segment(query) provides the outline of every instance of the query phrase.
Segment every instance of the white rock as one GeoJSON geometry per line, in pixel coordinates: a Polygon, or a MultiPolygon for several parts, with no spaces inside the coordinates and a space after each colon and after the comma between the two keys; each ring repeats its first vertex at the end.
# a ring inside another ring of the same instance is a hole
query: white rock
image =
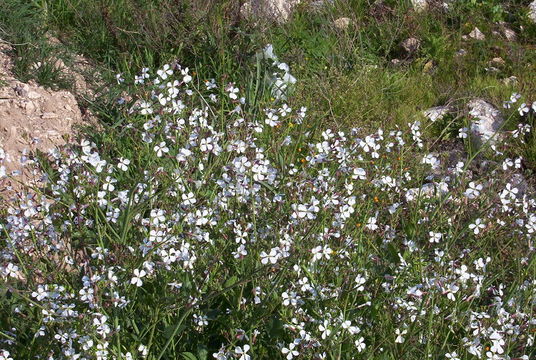
{"type": "Polygon", "coordinates": [[[536,23],[536,0],[535,0],[529,4],[529,9],[528,16],[529,18],[532,22],[536,23]]]}
{"type": "Polygon", "coordinates": [[[423,112],[424,116],[426,117],[433,122],[437,120],[441,119],[449,112],[450,108],[447,106],[436,106],[438,107],[433,107],[428,109],[423,112]]]}
{"type": "Polygon", "coordinates": [[[469,113],[475,120],[471,124],[471,133],[478,146],[480,146],[489,141],[490,144],[495,142],[500,136],[498,132],[505,121],[499,110],[489,103],[481,99],[474,99],[468,103],[469,113]]]}
{"type": "Polygon", "coordinates": [[[243,4],[240,11],[244,17],[266,17],[270,20],[278,22],[285,22],[289,17],[294,7],[299,4],[302,0],[249,0],[243,4]]]}
{"type": "Polygon", "coordinates": [[[334,26],[339,29],[343,30],[348,28],[351,22],[351,19],[346,17],[342,17],[337,19],[334,21],[334,26]]]}
{"type": "Polygon", "coordinates": [[[485,35],[476,27],[469,33],[469,37],[470,37],[477,40],[485,40],[485,35]]]}
{"type": "Polygon", "coordinates": [[[412,5],[415,10],[415,11],[420,12],[425,10],[428,8],[428,4],[427,0],[411,0],[412,5]]]}

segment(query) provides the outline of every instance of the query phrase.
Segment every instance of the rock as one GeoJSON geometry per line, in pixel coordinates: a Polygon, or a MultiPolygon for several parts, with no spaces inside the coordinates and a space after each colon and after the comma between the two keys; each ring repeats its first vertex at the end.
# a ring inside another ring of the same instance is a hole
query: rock
{"type": "Polygon", "coordinates": [[[469,37],[476,40],[485,40],[485,35],[476,27],[469,33],[469,37]]]}
{"type": "Polygon", "coordinates": [[[434,122],[437,120],[441,119],[450,111],[450,107],[446,106],[436,106],[438,107],[433,107],[423,111],[424,116],[428,118],[430,121],[434,122]]]}
{"type": "Polygon", "coordinates": [[[500,57],[496,57],[489,61],[492,66],[501,66],[505,65],[505,60],[500,57]]]}
{"type": "Polygon", "coordinates": [[[455,56],[458,57],[462,57],[466,55],[467,55],[467,51],[466,50],[462,48],[463,49],[459,49],[456,53],[455,56]]]}
{"type": "Polygon", "coordinates": [[[516,85],[518,81],[517,77],[515,76],[511,76],[509,77],[502,80],[502,81],[505,85],[509,86],[516,85]]]}
{"type": "Polygon", "coordinates": [[[529,4],[529,8],[528,15],[529,19],[533,22],[536,23],[536,0],[534,0],[529,4]]]}
{"type": "Polygon", "coordinates": [[[333,23],[336,28],[343,30],[347,29],[351,23],[351,19],[346,17],[342,17],[337,19],[333,23]]]}
{"type": "Polygon", "coordinates": [[[512,42],[517,40],[517,35],[515,31],[509,28],[505,22],[500,22],[501,30],[502,34],[507,40],[512,42]]]}
{"type": "Polygon", "coordinates": [[[402,42],[400,46],[408,56],[410,56],[414,54],[420,47],[421,43],[419,39],[412,37],[410,37],[402,42]]]}
{"type": "Polygon", "coordinates": [[[411,0],[412,5],[414,9],[416,12],[420,12],[424,11],[428,9],[428,1],[426,0],[411,0]]]}
{"type": "Polygon", "coordinates": [[[268,20],[281,23],[287,21],[294,7],[299,4],[302,0],[249,0],[244,3],[240,9],[241,15],[247,18],[264,18],[268,20]]]}
{"type": "Polygon", "coordinates": [[[499,131],[504,122],[504,119],[500,111],[491,104],[482,99],[474,99],[468,103],[469,113],[475,120],[471,124],[470,131],[471,129],[471,134],[477,146],[481,146],[487,142],[491,144],[495,143],[500,137],[499,131]]]}

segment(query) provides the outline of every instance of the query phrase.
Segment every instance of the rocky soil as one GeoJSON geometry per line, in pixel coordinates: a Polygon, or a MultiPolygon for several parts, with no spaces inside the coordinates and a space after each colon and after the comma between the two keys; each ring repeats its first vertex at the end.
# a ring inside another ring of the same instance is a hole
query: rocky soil
{"type": "MultiPolygon", "coordinates": [[[[32,162],[29,156],[37,151],[47,152],[68,142],[73,132],[73,128],[85,120],[73,93],[64,90],[56,91],[42,87],[33,81],[26,83],[20,81],[13,75],[13,62],[11,58],[12,48],[7,44],[0,41],[0,184],[2,192],[12,187],[17,188],[17,184],[30,182],[35,179],[26,168],[32,162]]],[[[75,87],[85,91],[87,87],[81,76],[75,76],[75,87]]],[[[64,66],[60,59],[59,64],[64,66]]]]}

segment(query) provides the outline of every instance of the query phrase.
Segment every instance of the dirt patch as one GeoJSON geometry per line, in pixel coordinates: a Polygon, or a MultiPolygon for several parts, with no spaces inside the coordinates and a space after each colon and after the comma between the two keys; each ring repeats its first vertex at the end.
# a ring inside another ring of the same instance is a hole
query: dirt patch
{"type": "Polygon", "coordinates": [[[73,126],[82,123],[83,118],[74,95],[67,91],[54,91],[40,86],[32,81],[25,83],[18,81],[12,74],[13,63],[10,57],[11,47],[4,43],[0,42],[0,176],[2,177],[0,185],[0,192],[8,187],[17,183],[16,179],[24,183],[30,181],[28,175],[24,169],[24,165],[28,163],[27,156],[38,150],[46,153],[57,146],[65,145],[73,131],[73,126]]]}

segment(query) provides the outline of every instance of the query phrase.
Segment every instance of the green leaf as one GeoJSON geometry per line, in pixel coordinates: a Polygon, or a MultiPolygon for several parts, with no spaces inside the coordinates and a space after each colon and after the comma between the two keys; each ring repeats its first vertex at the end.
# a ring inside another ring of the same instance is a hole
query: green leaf
{"type": "Polygon", "coordinates": [[[200,360],[207,360],[208,354],[208,350],[205,344],[199,344],[197,348],[197,358],[200,360]]]}
{"type": "Polygon", "coordinates": [[[198,360],[198,359],[195,355],[190,352],[185,352],[180,354],[184,360],[198,360]]]}
{"type": "Polygon", "coordinates": [[[238,277],[237,276],[233,276],[226,280],[226,282],[224,284],[224,288],[225,288],[229,287],[233,285],[238,281],[238,277]]]}

